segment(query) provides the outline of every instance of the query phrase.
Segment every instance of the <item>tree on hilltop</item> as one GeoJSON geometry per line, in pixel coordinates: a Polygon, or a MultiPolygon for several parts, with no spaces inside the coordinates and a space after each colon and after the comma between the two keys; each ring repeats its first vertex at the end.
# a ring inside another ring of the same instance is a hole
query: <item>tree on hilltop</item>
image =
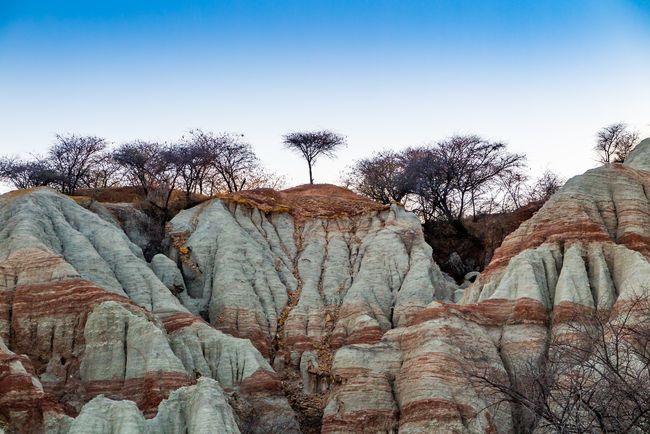
{"type": "Polygon", "coordinates": [[[360,193],[374,200],[384,204],[389,204],[392,202],[401,202],[406,196],[408,192],[406,186],[405,180],[404,165],[405,159],[402,154],[392,151],[381,151],[368,158],[358,160],[349,170],[344,181],[347,186],[360,193]]]}
{"type": "Polygon", "coordinates": [[[59,184],[60,179],[56,172],[54,172],[47,162],[42,159],[24,160],[17,157],[2,157],[0,160],[0,180],[7,182],[18,189],[22,189],[59,184]]]}
{"type": "Polygon", "coordinates": [[[75,193],[78,188],[82,186],[93,169],[99,161],[108,157],[103,152],[107,146],[106,140],[102,138],[94,136],[81,136],[74,134],[63,135],[57,134],[55,142],[49,150],[47,160],[51,169],[60,177],[60,188],[62,193],[71,195],[75,193]]]}
{"type": "Polygon", "coordinates": [[[319,156],[323,155],[329,158],[333,158],[337,150],[346,145],[345,137],[328,130],[323,130],[319,131],[297,132],[286,134],[283,139],[285,147],[302,155],[308,164],[310,184],[314,183],[312,168],[319,156]]]}
{"type": "Polygon", "coordinates": [[[608,164],[614,162],[623,163],[639,140],[639,136],[638,132],[628,130],[628,126],[624,123],[615,123],[605,127],[598,131],[597,136],[597,141],[594,149],[598,154],[598,161],[604,164],[608,164]]]}
{"type": "Polygon", "coordinates": [[[445,220],[461,232],[466,232],[462,219],[471,209],[472,215],[476,215],[479,201],[482,195],[494,187],[504,176],[511,176],[524,166],[526,156],[508,152],[505,144],[498,142],[490,142],[474,135],[455,136],[437,143],[433,146],[410,150],[406,171],[408,190],[420,197],[433,218],[445,220]]]}
{"type": "Polygon", "coordinates": [[[159,161],[161,157],[163,149],[162,145],[158,143],[139,140],[123,143],[113,151],[112,157],[119,165],[125,173],[128,180],[132,185],[137,185],[141,187],[145,196],[157,185],[157,172],[159,168],[159,161]]]}

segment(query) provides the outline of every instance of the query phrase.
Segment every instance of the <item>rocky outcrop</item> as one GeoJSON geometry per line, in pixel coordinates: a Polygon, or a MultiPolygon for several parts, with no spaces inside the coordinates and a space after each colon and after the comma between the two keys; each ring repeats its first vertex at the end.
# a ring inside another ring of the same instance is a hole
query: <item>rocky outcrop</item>
{"type": "MultiPolygon", "coordinates": [[[[434,300],[451,300],[455,286],[440,271],[431,258],[431,248],[424,242],[420,224],[416,217],[397,205],[380,206],[339,187],[321,185],[300,187],[279,192],[260,190],[225,196],[179,213],[170,223],[170,257],[178,263],[186,288],[177,295],[187,309],[204,318],[220,330],[250,340],[277,370],[284,372],[287,383],[302,383],[295,388],[308,395],[326,392],[329,388],[331,359],[336,349],[354,343],[376,343],[389,330],[402,326],[434,300]]],[[[159,275],[164,275],[169,287],[178,277],[161,261],[159,275]]]]}
{"type": "Polygon", "coordinates": [[[183,387],[172,392],[168,398],[160,403],[158,411],[154,418],[146,420],[134,402],[126,400],[116,401],[100,395],[84,405],[79,415],[74,419],[67,417],[49,417],[46,432],[50,434],[60,433],[75,434],[98,433],[140,434],[169,433],[207,434],[217,432],[227,434],[240,434],[235,416],[222,389],[216,381],[201,377],[196,385],[183,387]]]}
{"type": "Polygon", "coordinates": [[[423,238],[419,221],[398,205],[381,206],[334,186],[305,186],[283,191],[261,190],[225,195],[179,213],[168,225],[168,251],[146,262],[140,248],[114,223],[78,206],[74,201],[45,189],[0,196],[0,385],[12,391],[0,397],[0,418],[18,432],[76,433],[151,432],[301,432],[503,433],[532,431],[536,422],[514,407],[495,404],[501,396],[483,391],[473,379],[476,372],[516,379],[521,366],[536,364],[547,352],[550,340],[564,333],[575,309],[616,312],[618,307],[646,291],[650,273],[650,201],[644,192],[650,185],[650,140],[639,145],[626,163],[597,168],[570,180],[543,208],[504,240],[484,273],[468,275],[460,289],[438,269],[423,238]]]}
{"type": "MultiPolygon", "coordinates": [[[[143,257],[142,252],[119,227],[84,209],[68,198],[46,189],[8,193],[0,198],[0,334],[3,355],[0,359],[0,380],[9,385],[13,393],[6,396],[0,415],[10,428],[19,432],[38,432],[51,429],[66,432],[67,428],[57,422],[67,420],[63,415],[76,416],[93,397],[103,395],[112,400],[128,399],[135,404],[116,404],[114,417],[119,427],[121,409],[136,405],[139,416],[127,417],[132,421],[160,414],[159,404],[173,391],[193,384],[199,376],[216,379],[227,391],[227,400],[236,394],[238,402],[265,403],[270,410],[266,417],[285,432],[297,432],[295,417],[279,387],[279,380],[269,365],[249,342],[223,334],[189,312],[157,277],[143,257]]],[[[249,432],[265,432],[270,422],[261,418],[246,425],[249,432]]],[[[115,426],[106,421],[107,431],[84,431],[89,432],[113,432],[115,426]]],[[[84,425],[76,420],[71,427],[84,425]]],[[[223,417],[222,408],[214,416],[223,417]]],[[[189,411],[183,407],[184,418],[189,411]]]]}
{"type": "Polygon", "coordinates": [[[624,288],[626,294],[636,294],[647,285],[648,261],[650,254],[650,201],[646,193],[650,188],[650,165],[645,155],[650,153],[650,139],[639,144],[624,165],[616,163],[590,170],[583,175],[572,178],[538,213],[505,239],[502,245],[496,252],[492,262],[473,287],[466,293],[464,301],[468,303],[489,299],[512,299],[527,297],[540,302],[549,309],[562,302],[573,302],[592,307],[596,306],[611,307],[624,288]]]}
{"type": "Polygon", "coordinates": [[[188,290],[178,297],[190,311],[203,316],[218,328],[251,340],[266,357],[276,356],[279,350],[297,361],[303,351],[310,350],[329,333],[334,348],[353,342],[376,342],[385,331],[400,325],[433,300],[450,299],[453,286],[442,274],[430,258],[430,250],[423,240],[418,220],[399,206],[381,207],[361,199],[345,189],[319,186],[312,189],[287,190],[279,200],[298,201],[294,196],[313,198],[325,193],[328,201],[342,208],[306,215],[283,202],[273,204],[283,212],[267,211],[252,198],[241,195],[208,202],[179,214],[170,224],[172,250],[170,256],[178,261],[188,290]],[[346,201],[357,201],[362,208],[345,209],[346,201]],[[279,328],[284,349],[276,346],[279,328]],[[325,187],[329,193],[319,192],[325,187]]]}
{"type": "Polygon", "coordinates": [[[91,198],[83,196],[78,196],[74,198],[77,203],[98,215],[105,220],[122,229],[129,239],[132,242],[138,246],[148,260],[160,251],[160,246],[163,236],[161,225],[132,203],[103,203],[91,198]]]}
{"type": "Polygon", "coordinates": [[[616,312],[628,301],[648,294],[648,241],[650,201],[645,193],[650,184],[650,140],[640,144],[625,164],[615,164],[595,169],[572,179],[535,215],[505,239],[488,268],[466,289],[461,305],[433,303],[414,317],[405,326],[388,332],[375,345],[353,345],[340,349],[334,358],[332,372],[335,383],[324,414],[323,432],[347,432],[350,426],[357,432],[521,432],[535,427],[514,409],[490,405],[490,399],[499,399],[493,394],[485,394],[471,379],[476,372],[490,372],[503,377],[516,377],[518,367],[535,364],[546,350],[550,337],[567,332],[563,326],[576,311],[600,310],[616,312]]]}
{"type": "Polygon", "coordinates": [[[374,432],[444,433],[451,432],[520,432],[508,406],[492,406],[499,399],[498,395],[485,393],[472,382],[472,376],[479,372],[488,372],[507,377],[509,367],[517,361],[535,361],[545,349],[548,330],[546,311],[524,299],[516,302],[497,303],[490,301],[468,306],[434,303],[420,313],[406,326],[392,330],[384,335],[379,343],[371,345],[352,345],[339,350],[334,359],[332,371],[335,386],[330,394],[323,418],[323,433],[374,432]]]}
{"type": "Polygon", "coordinates": [[[47,399],[41,383],[35,374],[33,365],[27,356],[14,354],[0,339],[0,391],[0,415],[4,420],[4,422],[11,421],[13,425],[23,427],[26,432],[35,432],[41,428],[40,419],[41,415],[51,410],[56,411],[60,410],[57,404],[47,399]]]}

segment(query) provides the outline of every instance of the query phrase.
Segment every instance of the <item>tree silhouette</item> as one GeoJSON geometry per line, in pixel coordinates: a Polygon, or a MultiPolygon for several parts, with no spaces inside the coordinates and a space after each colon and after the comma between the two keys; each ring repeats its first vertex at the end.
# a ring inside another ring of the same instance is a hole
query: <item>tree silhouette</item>
{"type": "Polygon", "coordinates": [[[335,155],[336,150],[346,145],[346,141],[344,137],[328,130],[321,131],[297,132],[286,134],[283,141],[284,145],[289,149],[301,154],[308,163],[310,184],[313,184],[313,174],[312,169],[318,157],[322,155],[332,159],[335,155]]]}

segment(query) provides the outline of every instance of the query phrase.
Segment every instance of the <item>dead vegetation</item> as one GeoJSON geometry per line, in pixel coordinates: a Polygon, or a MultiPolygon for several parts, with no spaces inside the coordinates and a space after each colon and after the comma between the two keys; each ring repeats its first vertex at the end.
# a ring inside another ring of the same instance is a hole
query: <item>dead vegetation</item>
{"type": "Polygon", "coordinates": [[[492,403],[488,410],[504,404],[510,406],[517,432],[598,433],[644,433],[650,431],[650,308],[646,296],[639,296],[619,302],[611,309],[594,310],[581,305],[573,305],[558,321],[556,316],[544,354],[538,359],[527,359],[506,366],[507,374],[491,370],[469,372],[470,382],[492,403]]]}
{"type": "Polygon", "coordinates": [[[519,227],[519,225],[533,216],[543,205],[544,201],[536,201],[510,212],[477,215],[476,218],[469,217],[465,219],[464,224],[467,229],[466,233],[460,233],[452,226],[445,222],[433,222],[423,225],[425,240],[432,248],[434,261],[440,266],[441,270],[452,276],[460,283],[467,272],[474,271],[482,271],[490,261],[496,248],[500,246],[505,237],[519,227]],[[454,263],[449,257],[455,252],[461,258],[462,263],[454,263]]]}

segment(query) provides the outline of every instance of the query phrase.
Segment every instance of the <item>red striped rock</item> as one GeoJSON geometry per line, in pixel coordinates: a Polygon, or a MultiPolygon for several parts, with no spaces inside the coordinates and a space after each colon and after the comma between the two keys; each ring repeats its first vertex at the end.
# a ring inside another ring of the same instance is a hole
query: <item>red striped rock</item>
{"type": "Polygon", "coordinates": [[[170,222],[171,257],[180,263],[187,290],[179,295],[184,305],[194,313],[201,314],[220,330],[249,340],[268,358],[297,366],[303,352],[314,352],[326,346],[332,349],[354,342],[377,342],[383,333],[402,323],[433,300],[450,298],[454,287],[443,276],[431,259],[431,251],[424,241],[418,219],[398,206],[386,207],[379,206],[344,189],[332,186],[306,186],[281,192],[261,190],[223,197],[182,212],[170,222]],[[308,206],[302,199],[313,202],[308,206]]]}
{"type": "Polygon", "coordinates": [[[363,432],[391,432],[398,429],[402,432],[491,432],[497,425],[503,433],[513,428],[509,411],[491,412],[482,411],[491,403],[474,389],[468,379],[468,366],[504,372],[502,356],[497,350],[494,337],[489,329],[470,320],[473,315],[441,306],[434,319],[426,319],[407,327],[395,329],[385,334],[379,343],[372,345],[350,345],[339,350],[334,360],[332,372],[337,383],[331,394],[324,414],[323,429],[324,433],[363,432]]]}
{"type": "Polygon", "coordinates": [[[370,345],[350,345],[339,350],[334,358],[332,372],[336,380],[324,414],[323,433],[395,431],[414,433],[479,432],[512,432],[518,423],[508,408],[491,407],[489,400],[469,379],[471,372],[492,372],[505,376],[508,371],[528,363],[535,363],[546,347],[549,336],[567,334],[566,323],[574,319],[577,312],[589,312],[598,309],[615,311],[639,295],[648,296],[649,267],[650,201],[645,192],[650,185],[650,141],[644,141],[625,164],[598,168],[572,179],[533,217],[505,239],[488,268],[467,291],[461,305],[432,304],[411,317],[406,326],[386,332],[378,343],[370,345]]]}
{"type": "Polygon", "coordinates": [[[6,421],[12,421],[23,432],[39,432],[42,428],[42,414],[48,411],[62,412],[58,405],[48,398],[42,386],[28,357],[23,355],[18,355],[9,350],[5,344],[0,339],[0,392],[0,417],[6,421]]]}
{"type": "Polygon", "coordinates": [[[112,400],[103,396],[98,396],[84,406],[79,416],[72,420],[59,421],[53,420],[50,424],[58,422],[62,425],[66,425],[65,430],[68,434],[79,434],[103,432],[116,432],[128,434],[162,432],[216,432],[228,434],[240,434],[236,419],[223,391],[216,381],[202,377],[195,385],[179,388],[172,392],[167,399],[161,402],[155,417],[146,420],[133,402],[112,400]]]}
{"type": "MultiPolygon", "coordinates": [[[[317,431],[330,380],[330,369],[333,356],[337,348],[354,343],[377,343],[384,333],[407,322],[432,301],[451,298],[455,285],[446,279],[432,260],[430,247],[424,241],[420,223],[415,216],[396,205],[387,207],[375,204],[345,189],[321,185],[276,192],[265,190],[243,192],[213,200],[178,214],[169,224],[170,258],[179,264],[186,290],[180,292],[179,299],[188,310],[203,317],[222,332],[250,340],[278,371],[283,379],[283,389],[302,417],[304,430],[317,431]]],[[[165,275],[170,283],[178,278],[161,261],[159,275],[165,275]]]]}
{"type": "MultiPolygon", "coordinates": [[[[84,427],[85,422],[104,416],[97,415],[72,422],[68,416],[76,416],[94,396],[103,395],[114,400],[131,400],[133,407],[117,405],[128,413],[133,408],[146,417],[159,416],[158,407],[173,391],[193,384],[200,375],[217,379],[228,387],[227,395],[218,387],[223,400],[232,400],[232,393],[239,394],[239,400],[266,406],[270,411],[258,420],[247,422],[247,432],[268,432],[268,426],[275,426],[277,432],[298,432],[295,417],[280,389],[279,382],[268,363],[250,343],[219,332],[204,321],[188,312],[143,259],[140,249],[129,241],[120,228],[85,210],[69,199],[45,188],[27,192],[15,192],[0,197],[0,342],[6,350],[0,358],[0,381],[11,393],[4,394],[0,422],[19,432],[68,432],[71,426],[79,432],[111,432],[84,427]]],[[[191,394],[181,394],[179,399],[193,399],[191,394]]],[[[98,408],[91,406],[86,411],[96,413],[98,408]]],[[[216,407],[205,411],[223,411],[216,407]]]]}
{"type": "Polygon", "coordinates": [[[529,220],[525,222],[514,232],[505,238],[486,271],[466,293],[463,301],[467,303],[490,299],[514,299],[524,296],[538,300],[549,308],[564,301],[595,307],[610,308],[621,293],[626,297],[643,291],[650,274],[650,200],[646,194],[650,186],[650,168],[643,156],[650,151],[650,139],[638,145],[627,163],[603,166],[573,178],[557,193],[529,220]]]}

